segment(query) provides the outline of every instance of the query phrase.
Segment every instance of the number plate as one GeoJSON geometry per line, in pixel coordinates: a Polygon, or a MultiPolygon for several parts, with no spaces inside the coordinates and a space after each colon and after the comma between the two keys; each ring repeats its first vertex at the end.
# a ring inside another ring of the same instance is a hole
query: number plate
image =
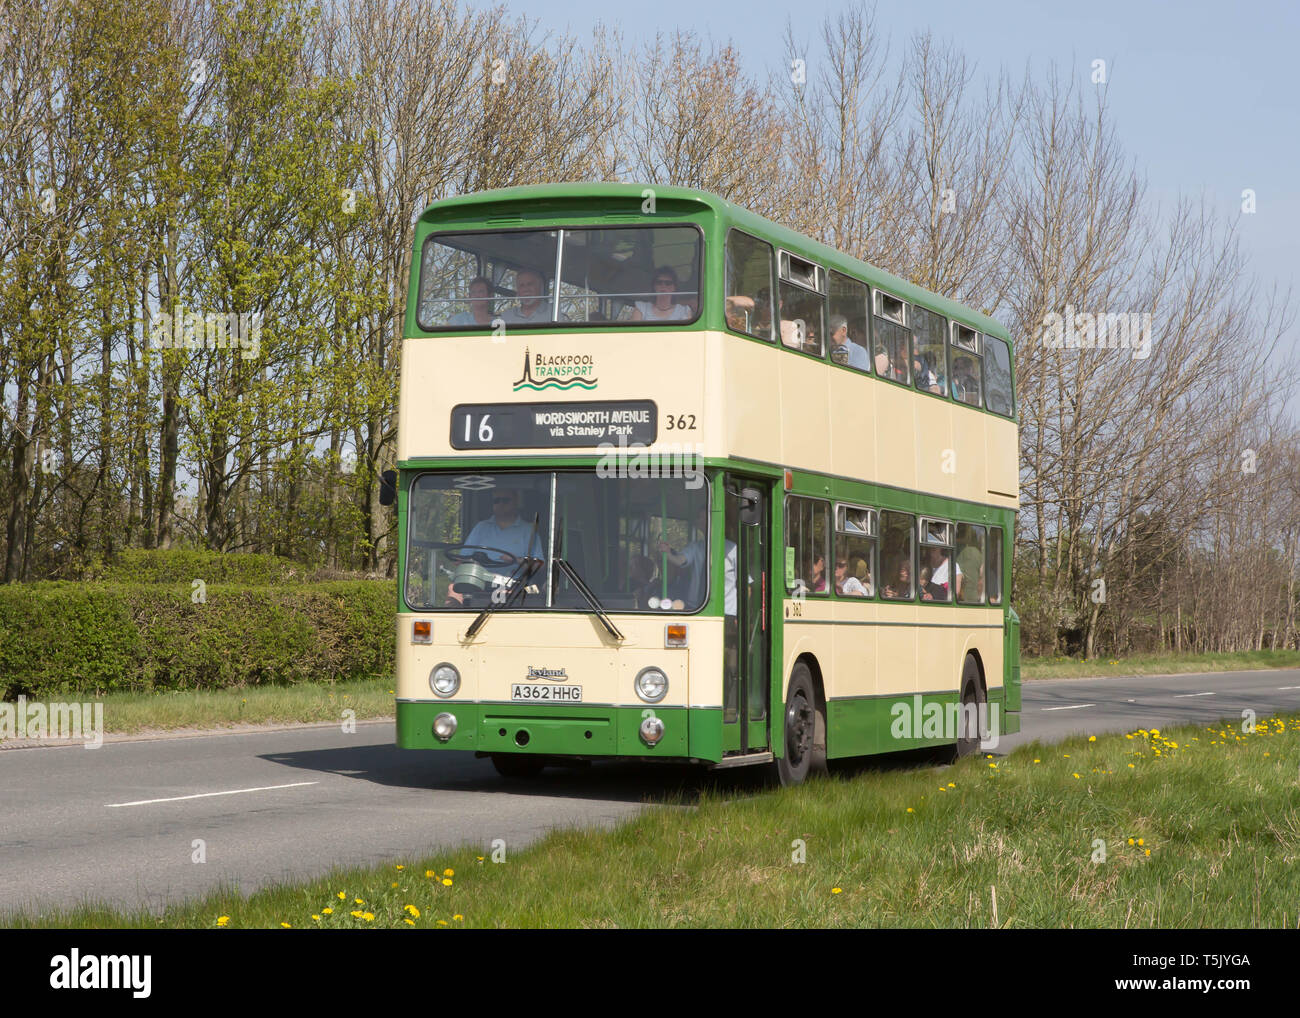
{"type": "Polygon", "coordinates": [[[512,683],[511,701],[568,702],[582,702],[582,687],[569,685],[528,684],[512,683]]]}

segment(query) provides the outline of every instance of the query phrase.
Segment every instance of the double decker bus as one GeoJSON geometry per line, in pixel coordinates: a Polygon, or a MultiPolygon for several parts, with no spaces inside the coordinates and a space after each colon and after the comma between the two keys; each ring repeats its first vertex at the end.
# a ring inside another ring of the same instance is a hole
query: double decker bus
{"type": "Polygon", "coordinates": [[[941,746],[966,755],[991,736],[1019,730],[1018,623],[1006,592],[1018,495],[1017,433],[1011,338],[995,321],[704,192],[679,188],[590,182],[513,188],[435,202],[417,222],[402,353],[397,468],[388,481],[398,507],[397,742],[401,748],[473,751],[513,778],[566,759],[664,759],[722,767],[766,764],[788,785],[826,768],[827,759],[941,746]]]}

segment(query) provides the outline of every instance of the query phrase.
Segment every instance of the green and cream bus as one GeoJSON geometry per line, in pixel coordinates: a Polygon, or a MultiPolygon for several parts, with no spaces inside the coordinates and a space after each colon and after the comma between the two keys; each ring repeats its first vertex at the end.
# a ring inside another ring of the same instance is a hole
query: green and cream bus
{"type": "Polygon", "coordinates": [[[400,539],[396,707],[398,746],[488,755],[502,774],[523,777],[561,759],[664,759],[723,767],[766,763],[788,784],[825,768],[827,759],[946,745],[961,754],[1019,726],[1018,624],[1006,591],[1019,480],[1010,336],[993,320],[701,191],[602,183],[528,186],[437,201],[418,220],[402,353],[397,470],[387,476],[400,539]]]}

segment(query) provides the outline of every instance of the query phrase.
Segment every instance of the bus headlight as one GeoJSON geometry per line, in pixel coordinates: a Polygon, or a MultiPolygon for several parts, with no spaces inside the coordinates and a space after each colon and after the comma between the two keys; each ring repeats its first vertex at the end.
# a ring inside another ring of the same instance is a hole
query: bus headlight
{"type": "Polygon", "coordinates": [[[647,745],[653,747],[662,739],[664,732],[664,722],[654,715],[643,719],[640,726],[640,736],[647,745]]]}
{"type": "Polygon", "coordinates": [[[443,663],[434,667],[430,673],[429,684],[434,694],[443,698],[453,696],[459,689],[461,678],[457,669],[449,663],[443,663]]]}
{"type": "Polygon", "coordinates": [[[637,695],[646,703],[659,703],[667,694],[669,682],[665,673],[656,667],[648,667],[642,669],[635,678],[635,687],[637,695]]]}
{"type": "Polygon", "coordinates": [[[457,728],[457,719],[453,714],[444,712],[437,716],[433,724],[433,733],[440,741],[445,742],[449,741],[455,733],[457,728]]]}

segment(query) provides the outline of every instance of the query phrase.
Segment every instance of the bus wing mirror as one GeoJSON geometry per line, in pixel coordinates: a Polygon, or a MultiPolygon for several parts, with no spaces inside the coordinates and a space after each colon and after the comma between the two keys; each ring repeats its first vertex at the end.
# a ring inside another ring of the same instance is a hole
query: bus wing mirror
{"type": "Polygon", "coordinates": [[[762,521],[762,496],[759,490],[748,486],[739,493],[743,503],[740,509],[739,518],[742,525],[749,526],[758,526],[762,521]]]}
{"type": "Polygon", "coordinates": [[[381,475],[380,482],[379,501],[382,506],[390,506],[395,503],[397,494],[397,473],[392,470],[386,470],[381,475]]]}

